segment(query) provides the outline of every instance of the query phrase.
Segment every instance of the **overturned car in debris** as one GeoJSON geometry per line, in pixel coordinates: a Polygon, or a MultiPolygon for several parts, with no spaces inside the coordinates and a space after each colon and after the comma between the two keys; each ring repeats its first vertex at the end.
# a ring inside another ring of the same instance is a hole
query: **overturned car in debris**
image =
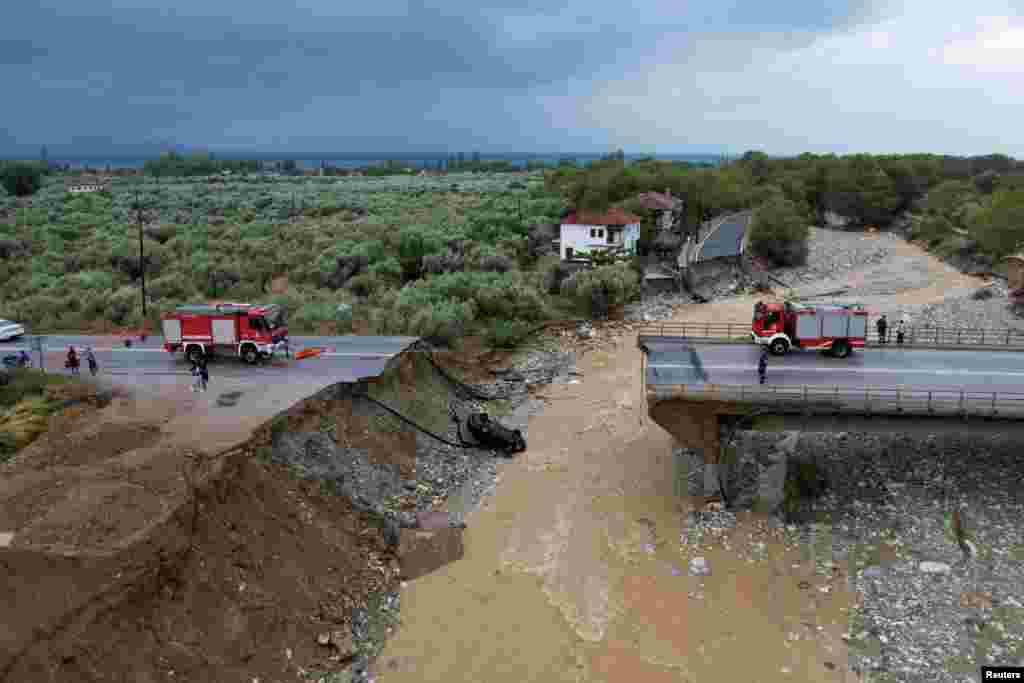
{"type": "Polygon", "coordinates": [[[527,446],[521,430],[508,428],[496,421],[491,419],[486,413],[471,413],[466,420],[466,426],[476,444],[468,443],[463,437],[460,420],[454,409],[450,409],[451,418],[456,422],[456,431],[460,444],[464,447],[476,447],[499,451],[509,455],[525,451],[527,446]]]}

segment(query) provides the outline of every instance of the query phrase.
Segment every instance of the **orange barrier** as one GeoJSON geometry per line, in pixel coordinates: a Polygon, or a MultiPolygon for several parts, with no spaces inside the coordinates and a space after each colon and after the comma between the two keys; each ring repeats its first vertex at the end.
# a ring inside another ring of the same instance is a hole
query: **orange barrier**
{"type": "Polygon", "coordinates": [[[307,358],[320,356],[323,352],[323,348],[308,348],[300,351],[293,356],[297,360],[301,360],[307,358]]]}

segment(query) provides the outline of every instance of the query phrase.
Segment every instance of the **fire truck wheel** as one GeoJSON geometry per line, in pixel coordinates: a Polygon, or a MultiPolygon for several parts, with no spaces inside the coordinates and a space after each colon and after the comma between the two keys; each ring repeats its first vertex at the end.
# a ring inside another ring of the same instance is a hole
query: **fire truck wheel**
{"type": "Polygon", "coordinates": [[[850,353],[850,347],[848,343],[844,341],[838,341],[833,344],[832,349],[833,355],[839,358],[846,358],[850,353]]]}
{"type": "Polygon", "coordinates": [[[242,357],[245,362],[249,364],[256,364],[259,359],[259,354],[256,349],[252,346],[247,346],[243,348],[242,357]]]}
{"type": "Polygon", "coordinates": [[[769,348],[774,355],[784,355],[788,351],[789,345],[787,341],[781,338],[772,341],[769,348]]]}

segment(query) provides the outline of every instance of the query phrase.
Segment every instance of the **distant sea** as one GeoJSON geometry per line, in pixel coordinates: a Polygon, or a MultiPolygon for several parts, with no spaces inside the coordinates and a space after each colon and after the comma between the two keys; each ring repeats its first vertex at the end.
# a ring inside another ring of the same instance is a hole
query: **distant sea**
{"type": "MultiPolygon", "coordinates": [[[[269,166],[279,161],[295,160],[299,167],[311,169],[320,167],[321,163],[338,168],[358,168],[381,165],[390,160],[400,161],[413,168],[436,167],[439,162],[449,159],[448,155],[410,155],[396,154],[364,155],[360,156],[336,154],[318,155],[307,153],[293,155],[229,154],[211,153],[214,160],[258,160],[269,166]]],[[[112,169],[141,168],[147,160],[158,157],[96,157],[49,158],[51,162],[76,168],[104,169],[108,166],[112,169]]],[[[508,161],[519,167],[525,167],[528,161],[541,161],[553,167],[563,158],[575,159],[577,163],[583,165],[602,158],[602,154],[579,154],[565,153],[554,155],[510,154],[506,155],[480,155],[480,161],[508,161]]],[[[626,163],[650,157],[662,160],[718,165],[724,158],[720,155],[632,155],[626,154],[626,163]]],[[[471,155],[465,155],[465,160],[471,160],[471,155]]]]}

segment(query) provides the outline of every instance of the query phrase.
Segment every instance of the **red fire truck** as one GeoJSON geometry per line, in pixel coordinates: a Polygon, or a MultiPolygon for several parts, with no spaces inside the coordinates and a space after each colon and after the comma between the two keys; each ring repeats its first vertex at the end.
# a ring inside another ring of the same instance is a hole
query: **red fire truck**
{"type": "Polygon", "coordinates": [[[248,363],[253,364],[270,357],[278,350],[287,346],[288,332],[283,313],[279,306],[241,303],[221,303],[179,306],[172,312],[162,315],[162,327],[166,351],[173,353],[181,350],[190,361],[224,352],[239,356],[248,363]]]}
{"type": "Polygon", "coordinates": [[[778,303],[757,302],[754,309],[751,337],[756,344],[767,346],[774,355],[785,355],[790,349],[811,350],[822,350],[841,358],[847,357],[854,348],[864,348],[867,331],[868,312],[861,304],[811,304],[790,302],[778,303]]]}

